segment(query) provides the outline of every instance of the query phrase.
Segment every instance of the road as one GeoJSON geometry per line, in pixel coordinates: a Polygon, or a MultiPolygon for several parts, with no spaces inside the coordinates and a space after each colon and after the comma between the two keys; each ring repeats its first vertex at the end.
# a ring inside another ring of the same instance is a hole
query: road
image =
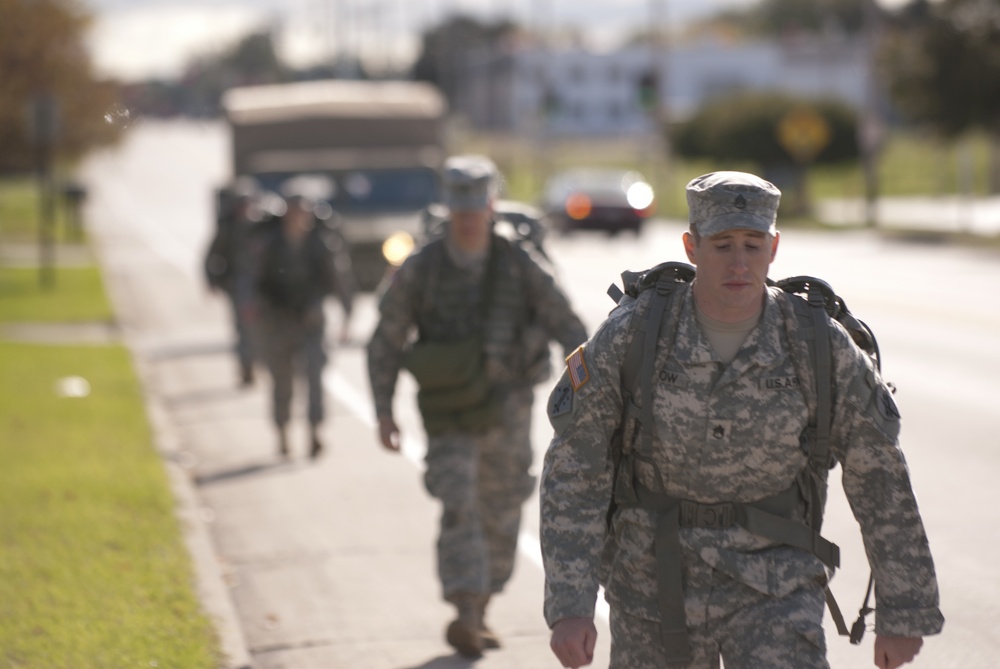
{"type": "MultiPolygon", "coordinates": [[[[226,351],[230,337],[225,304],[204,290],[199,265],[212,228],[212,189],[227,178],[227,135],[214,124],[148,123],[134,128],[121,147],[90,157],[82,171],[90,192],[87,215],[119,318],[162,428],[171,436],[163,451],[188,471],[254,667],[368,667],[441,669],[469,665],[451,654],[439,637],[450,612],[439,600],[433,575],[432,550],[437,508],[420,486],[422,439],[410,384],[404,378],[395,402],[405,437],[403,459],[380,453],[375,440],[362,348],[376,320],[373,300],[363,297],[352,325],[352,343],[336,351],[325,379],[334,414],[324,427],[335,449],[318,464],[275,464],[264,383],[243,394],[235,389],[235,364],[226,351]]],[[[830,233],[790,229],[783,236],[771,277],[810,274],[827,280],[878,336],[885,376],[897,386],[905,452],[938,567],[946,633],[927,640],[917,667],[992,668],[1000,650],[995,621],[1000,610],[1000,580],[994,574],[1000,507],[990,496],[1000,471],[1000,446],[995,421],[1000,373],[1000,255],[987,249],[887,240],[868,230],[830,233]]],[[[562,283],[592,332],[613,305],[604,292],[621,271],[682,258],[680,221],[658,221],[637,238],[585,234],[551,239],[549,247],[562,283]]],[[[547,648],[547,632],[542,620],[537,495],[526,508],[521,558],[509,589],[494,605],[494,624],[509,643],[476,664],[480,667],[558,667],[547,648]]],[[[860,606],[868,574],[856,527],[834,474],[824,533],[842,546],[844,564],[832,586],[850,624],[860,606]]],[[[859,648],[848,644],[827,625],[832,667],[871,667],[871,633],[859,648]]],[[[533,427],[538,465],[550,434],[540,389],[533,427]]],[[[594,667],[607,665],[606,619],[594,667]]]]}

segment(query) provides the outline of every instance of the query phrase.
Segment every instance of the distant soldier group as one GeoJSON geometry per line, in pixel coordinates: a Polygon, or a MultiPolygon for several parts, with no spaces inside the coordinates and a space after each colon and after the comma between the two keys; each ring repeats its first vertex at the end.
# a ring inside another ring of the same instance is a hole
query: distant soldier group
{"type": "Polygon", "coordinates": [[[341,340],[346,339],[356,288],[345,241],[338,231],[337,217],[323,199],[326,195],[323,180],[301,176],[284,182],[280,194],[264,192],[252,177],[240,177],[220,195],[216,232],[204,261],[209,288],[225,292],[231,304],[236,337],[236,350],[241,386],[252,385],[256,361],[265,362],[272,379],[272,417],[277,430],[278,452],[283,456],[289,456],[288,430],[295,366],[301,365],[308,385],[309,456],[316,459],[325,449],[319,431],[325,415],[321,376],[327,361],[324,303],[326,296],[338,296],[344,312],[341,340]]]}

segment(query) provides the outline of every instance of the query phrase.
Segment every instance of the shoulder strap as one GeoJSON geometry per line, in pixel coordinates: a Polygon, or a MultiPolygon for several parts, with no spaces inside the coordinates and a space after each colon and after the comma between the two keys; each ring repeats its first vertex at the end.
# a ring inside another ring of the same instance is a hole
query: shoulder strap
{"type": "MultiPolygon", "coordinates": [[[[623,289],[613,284],[608,288],[608,294],[620,305],[626,297],[635,298],[651,288],[655,291],[652,295],[644,316],[640,321],[635,313],[629,327],[629,341],[622,367],[622,387],[629,396],[628,401],[632,403],[637,391],[643,398],[640,414],[641,449],[648,454],[652,447],[653,424],[652,395],[652,380],[658,336],[669,298],[677,286],[692,281],[695,275],[694,267],[685,263],[664,262],[644,272],[626,271],[622,273],[623,289]]],[[[676,324],[672,326],[671,339],[676,333],[676,324]]]]}
{"type": "MultiPolygon", "coordinates": [[[[846,304],[827,283],[813,277],[799,276],[769,283],[791,294],[804,293],[813,331],[813,345],[809,347],[814,375],[817,407],[815,416],[810,419],[808,438],[809,471],[807,475],[811,528],[817,532],[821,526],[825,500],[826,472],[835,463],[829,446],[832,426],[832,411],[833,365],[830,329],[830,319],[837,320],[847,331],[858,346],[867,353],[880,369],[880,352],[873,332],[865,323],[851,314],[846,304]]],[[[853,645],[861,644],[865,629],[865,617],[874,610],[868,605],[873,586],[873,573],[870,574],[866,595],[857,619],[849,631],[828,583],[824,588],[826,601],[839,635],[848,637],[853,645]]]]}

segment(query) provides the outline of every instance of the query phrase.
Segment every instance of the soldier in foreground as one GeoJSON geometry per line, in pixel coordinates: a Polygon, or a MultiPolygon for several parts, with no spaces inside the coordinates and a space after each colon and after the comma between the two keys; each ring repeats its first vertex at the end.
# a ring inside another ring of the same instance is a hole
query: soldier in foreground
{"type": "Polygon", "coordinates": [[[499,647],[499,641],[482,620],[491,595],[501,592],[512,573],[523,502],[534,492],[535,478],[531,474],[530,420],[534,385],[548,376],[549,340],[556,340],[568,352],[586,339],[585,328],[552,278],[526,251],[492,231],[492,207],[501,179],[493,162],[483,157],[457,156],[447,160],[443,174],[444,204],[450,209],[444,237],[430,242],[402,263],[380,301],[380,320],[368,347],[369,369],[381,444],[390,451],[400,451],[400,431],[393,417],[393,395],[400,368],[409,369],[419,384],[418,404],[428,436],[425,481],[428,492],[444,504],[437,547],[438,569],[445,600],[457,607],[458,617],[448,626],[445,639],[463,655],[476,658],[484,648],[499,647]]]}
{"type": "Polygon", "coordinates": [[[308,390],[309,456],[315,460],[325,447],[318,431],[325,416],[322,373],[328,359],[325,340],[326,322],[323,303],[327,297],[337,295],[344,310],[342,341],[345,337],[352,309],[355,286],[345,242],[333,226],[333,213],[321,198],[320,185],[299,176],[286,183],[283,188],[285,210],[267,236],[263,238],[257,287],[261,309],[261,324],[267,361],[273,384],[273,419],[277,429],[279,454],[289,456],[287,429],[291,414],[291,402],[296,365],[304,369],[308,390]]]}
{"type": "Polygon", "coordinates": [[[934,565],[898,441],[899,417],[889,391],[871,360],[839,325],[823,315],[818,326],[829,332],[830,414],[824,462],[811,462],[823,393],[809,350],[821,340],[794,310],[793,297],[765,283],[779,244],[775,223],[780,193],[771,183],[745,173],[718,171],[688,183],[690,227],[682,239],[687,256],[697,269],[693,283],[658,286],[620,303],[590,340],[567,359],[567,371],[552,393],[548,414],[556,432],[545,457],[541,488],[541,540],[546,577],[545,616],[552,630],[551,648],[565,667],[590,664],[597,635],[593,619],[599,583],[604,585],[611,612],[611,667],[621,669],[680,667],[718,669],[721,657],[727,669],[818,669],[828,667],[823,629],[824,587],[837,561],[836,549],[817,534],[831,455],[843,467],[843,489],[860,524],[877,591],[875,666],[892,669],[915,659],[925,636],[940,632],[943,624],[934,565]],[[635,326],[648,323],[644,336],[655,342],[655,361],[645,391],[629,394],[622,377],[635,326]],[[645,320],[661,287],[667,293],[661,318],[645,320]]]}

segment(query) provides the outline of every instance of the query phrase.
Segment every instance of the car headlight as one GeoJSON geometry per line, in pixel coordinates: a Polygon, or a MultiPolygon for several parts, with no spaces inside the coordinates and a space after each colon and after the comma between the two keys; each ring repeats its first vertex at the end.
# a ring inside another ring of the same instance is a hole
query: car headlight
{"type": "Polygon", "coordinates": [[[413,237],[402,230],[391,235],[383,242],[382,249],[382,254],[390,265],[397,266],[401,265],[414,249],[415,245],[413,237]]]}
{"type": "Polygon", "coordinates": [[[636,182],[629,186],[626,193],[626,198],[629,204],[633,209],[640,210],[644,210],[650,206],[654,199],[654,192],[652,188],[648,183],[642,182],[636,182]]]}

